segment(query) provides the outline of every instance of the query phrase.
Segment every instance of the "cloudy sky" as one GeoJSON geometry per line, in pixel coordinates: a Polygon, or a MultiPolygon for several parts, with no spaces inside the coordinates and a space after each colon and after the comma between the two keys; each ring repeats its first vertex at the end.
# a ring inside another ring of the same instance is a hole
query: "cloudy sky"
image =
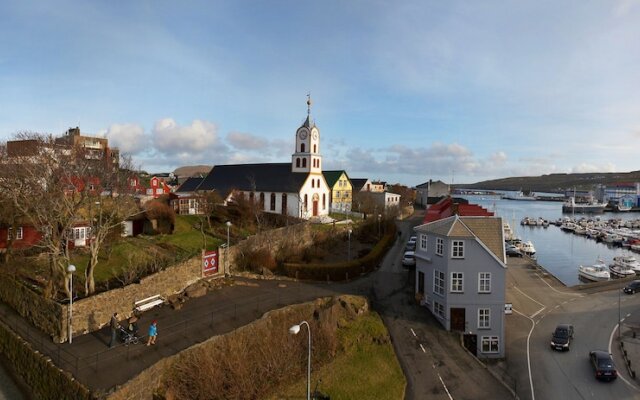
{"type": "Polygon", "coordinates": [[[0,141],[24,130],[58,134],[78,125],[85,134],[104,135],[148,172],[170,171],[181,165],[290,161],[296,129],[306,117],[306,94],[310,91],[313,101],[312,115],[320,129],[325,169],[346,169],[350,175],[415,185],[430,178],[463,184],[493,178],[561,172],[628,171],[640,168],[640,0],[418,1],[198,1],[0,1],[0,141]]]}

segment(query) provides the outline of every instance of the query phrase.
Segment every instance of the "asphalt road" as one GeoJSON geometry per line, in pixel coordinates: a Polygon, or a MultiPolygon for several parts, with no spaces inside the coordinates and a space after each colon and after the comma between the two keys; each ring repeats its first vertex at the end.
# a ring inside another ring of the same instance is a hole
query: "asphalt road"
{"type": "Polygon", "coordinates": [[[620,300],[620,315],[624,317],[637,311],[640,304],[640,296],[618,296],[617,286],[601,292],[587,293],[564,287],[553,278],[526,266],[522,260],[509,259],[507,301],[513,303],[514,314],[507,316],[507,364],[502,366],[514,380],[518,395],[522,399],[640,399],[640,388],[628,374],[617,345],[615,330],[618,320],[618,300],[620,300]],[[620,377],[612,382],[601,382],[596,380],[588,356],[590,350],[612,350],[620,377]],[[559,322],[574,324],[575,332],[570,351],[560,352],[550,349],[551,334],[559,322]]]}

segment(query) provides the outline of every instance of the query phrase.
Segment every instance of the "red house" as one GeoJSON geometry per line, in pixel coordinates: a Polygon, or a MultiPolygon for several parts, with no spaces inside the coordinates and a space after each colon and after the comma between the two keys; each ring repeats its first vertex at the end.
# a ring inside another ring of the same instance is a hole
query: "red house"
{"type": "Polygon", "coordinates": [[[9,243],[9,239],[13,237],[13,241],[11,244],[12,248],[17,249],[23,249],[31,247],[38,243],[43,237],[42,233],[34,227],[30,225],[25,225],[17,227],[14,236],[14,231],[12,227],[4,226],[0,226],[0,252],[5,252],[9,243]]]}
{"type": "Polygon", "coordinates": [[[171,192],[171,188],[167,185],[163,178],[159,178],[155,176],[150,179],[150,187],[147,191],[147,195],[152,195],[155,199],[164,194],[168,194],[171,192]]]}

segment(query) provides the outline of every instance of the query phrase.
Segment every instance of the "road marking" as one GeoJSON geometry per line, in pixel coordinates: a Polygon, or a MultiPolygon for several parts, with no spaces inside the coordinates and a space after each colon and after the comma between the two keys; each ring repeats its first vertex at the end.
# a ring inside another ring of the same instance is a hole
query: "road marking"
{"type": "Polygon", "coordinates": [[[521,313],[515,309],[513,309],[513,311],[527,318],[532,322],[532,326],[530,331],[527,337],[527,356],[528,372],[531,392],[531,396],[532,400],[535,400],[535,396],[531,372],[530,349],[530,338],[536,325],[532,318],[529,317],[524,314],[521,313]]]}
{"type": "Polygon", "coordinates": [[[557,305],[553,308],[556,309],[557,309],[561,306],[559,305],[557,305]]]}
{"type": "Polygon", "coordinates": [[[544,308],[545,306],[545,305],[539,302],[532,298],[521,290],[518,287],[514,286],[515,289],[521,293],[526,297],[533,301],[544,308]]]}
{"type": "Polygon", "coordinates": [[[426,351],[422,344],[420,344],[420,348],[422,349],[423,353],[426,353],[426,351]]]}
{"type": "MultiPolygon", "coordinates": [[[[613,329],[610,335],[608,348],[608,352],[612,355],[612,344],[613,338],[620,324],[616,324],[613,329]]],[[[637,391],[640,390],[637,386],[630,382],[626,379],[619,373],[618,372],[618,377],[624,381],[628,386],[637,391]]]]}
{"type": "Polygon", "coordinates": [[[442,378],[438,372],[438,376],[448,396],[450,400],[453,400],[453,398],[447,388],[442,378]]]}
{"type": "Polygon", "coordinates": [[[411,332],[415,338],[416,336],[417,338],[417,336],[413,329],[411,328],[410,327],[411,332]]]}
{"type": "Polygon", "coordinates": [[[550,288],[554,291],[558,293],[563,294],[577,296],[582,296],[582,294],[569,292],[566,292],[558,290],[553,287],[547,282],[538,274],[536,274],[538,278],[550,288]]]}
{"type": "Polygon", "coordinates": [[[536,316],[541,312],[545,310],[546,307],[543,306],[542,308],[537,311],[532,315],[531,314],[530,318],[534,318],[536,316]]]}

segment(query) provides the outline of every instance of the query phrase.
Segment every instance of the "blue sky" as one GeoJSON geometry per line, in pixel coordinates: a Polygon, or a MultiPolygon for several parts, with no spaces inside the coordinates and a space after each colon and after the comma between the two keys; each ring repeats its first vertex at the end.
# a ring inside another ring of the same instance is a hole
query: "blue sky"
{"type": "Polygon", "coordinates": [[[48,1],[0,2],[0,139],[9,140],[16,132],[25,130],[57,134],[77,124],[85,134],[104,135],[148,172],[170,171],[181,165],[290,161],[296,129],[306,116],[306,94],[310,91],[313,101],[312,115],[320,129],[324,169],[346,169],[351,177],[366,177],[414,185],[432,178],[464,184],[492,178],[562,172],[632,171],[640,168],[640,0],[562,1],[364,1],[136,1],[124,2],[48,1]]]}

